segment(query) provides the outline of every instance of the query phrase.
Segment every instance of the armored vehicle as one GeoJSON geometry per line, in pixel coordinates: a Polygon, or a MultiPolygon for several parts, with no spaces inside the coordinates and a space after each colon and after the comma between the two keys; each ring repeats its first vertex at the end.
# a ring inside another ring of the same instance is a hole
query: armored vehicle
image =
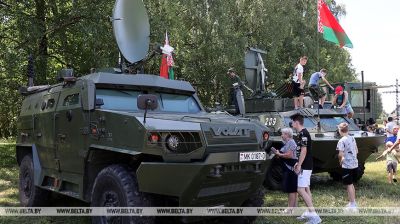
{"type": "MultiPolygon", "coordinates": [[[[169,80],[154,75],[138,74],[134,75],[124,73],[117,69],[118,72],[95,72],[79,78],[73,77],[73,70],[63,70],[59,76],[60,83],[48,86],[31,86],[21,90],[24,98],[18,123],[19,134],[17,140],[16,155],[20,170],[19,197],[22,206],[37,206],[46,203],[50,191],[61,194],[87,202],[96,207],[198,206],[202,207],[227,206],[263,206],[262,185],[268,165],[265,150],[269,136],[266,127],[247,118],[233,118],[229,115],[207,113],[202,106],[193,87],[187,81],[169,80]]],[[[143,15],[148,24],[146,11],[141,0],[131,1],[117,1],[114,11],[114,17],[122,10],[118,16],[125,19],[113,21],[130,21],[132,15],[143,15]]],[[[152,223],[155,217],[124,217],[93,217],[93,223],[152,223]]],[[[129,59],[130,64],[142,59],[144,55],[140,55],[135,59],[129,59]]],[[[135,55],[125,51],[126,58],[137,56],[137,50],[135,55]]],[[[192,221],[187,218],[183,221],[192,221]]]]}
{"type": "MultiPolygon", "coordinates": [[[[246,53],[245,60],[245,71],[247,86],[253,90],[251,96],[244,99],[240,99],[241,94],[237,94],[239,105],[238,107],[242,116],[258,120],[271,129],[270,145],[278,149],[282,146],[282,142],[280,130],[285,127],[291,127],[291,121],[290,116],[297,114],[302,114],[305,118],[305,126],[311,134],[314,165],[313,173],[325,172],[329,172],[332,177],[337,180],[341,179],[341,171],[337,156],[336,146],[340,137],[337,131],[338,124],[345,122],[349,124],[350,130],[350,135],[355,136],[359,150],[358,158],[359,162],[359,179],[363,174],[365,161],[372,153],[377,151],[378,146],[384,143],[384,136],[377,134],[363,131],[354,123],[353,119],[347,118],[345,112],[341,109],[332,109],[330,102],[325,103],[325,108],[319,109],[318,104],[309,96],[305,96],[305,109],[295,110],[291,96],[290,85],[285,84],[273,90],[266,90],[265,85],[267,78],[267,70],[264,64],[262,57],[266,52],[257,49],[249,48],[246,53]]],[[[279,189],[282,175],[280,161],[274,158],[266,174],[265,185],[272,189],[279,189]]],[[[266,152],[270,153],[269,148],[266,152]]]]}

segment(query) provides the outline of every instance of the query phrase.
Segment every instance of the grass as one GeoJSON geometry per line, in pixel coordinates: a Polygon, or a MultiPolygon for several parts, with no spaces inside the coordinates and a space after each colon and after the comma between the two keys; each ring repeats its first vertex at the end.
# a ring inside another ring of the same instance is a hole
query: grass
{"type": "MultiPolygon", "coordinates": [[[[394,186],[386,183],[385,161],[373,161],[377,154],[370,157],[366,164],[366,168],[364,176],[356,186],[357,200],[359,207],[396,207],[400,206],[400,185],[394,186]]],[[[11,142],[3,142],[0,143],[0,207],[19,206],[18,197],[18,169],[15,159],[15,144],[11,142]]],[[[342,207],[347,204],[346,192],[344,186],[340,183],[332,181],[327,174],[319,174],[312,177],[312,188],[313,200],[316,207],[342,207]]],[[[66,224],[79,223],[86,224],[90,223],[90,218],[85,217],[0,217],[0,224],[4,223],[11,224],[23,224],[27,223],[32,224],[66,224]]],[[[400,217],[322,217],[324,223],[361,223],[365,224],[374,223],[400,223],[400,217]]],[[[265,206],[271,207],[275,206],[280,207],[286,206],[287,200],[287,195],[277,191],[267,191],[265,198],[265,206]]],[[[300,223],[293,217],[259,217],[256,222],[258,224],[266,223],[270,224],[291,223],[300,223]]],[[[69,198],[62,197],[57,200],[52,202],[53,205],[64,206],[86,206],[88,205],[69,198]]],[[[304,206],[304,202],[300,201],[300,206],[304,206]]]]}

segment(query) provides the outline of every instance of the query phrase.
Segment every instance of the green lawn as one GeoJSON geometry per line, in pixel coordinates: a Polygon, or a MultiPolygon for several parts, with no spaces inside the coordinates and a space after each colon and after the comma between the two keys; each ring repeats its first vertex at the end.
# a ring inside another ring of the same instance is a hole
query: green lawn
{"type": "MultiPolygon", "coordinates": [[[[379,161],[377,162],[373,160],[378,155],[372,155],[366,165],[365,175],[356,186],[358,205],[362,207],[391,207],[400,206],[400,185],[394,186],[386,183],[385,161],[379,161]]],[[[15,144],[11,142],[0,143],[0,206],[18,206],[18,168],[14,157],[15,151],[15,144]]],[[[343,207],[347,202],[345,189],[342,184],[332,181],[327,174],[319,174],[312,177],[312,192],[315,206],[322,207],[343,207]]],[[[78,223],[90,223],[90,219],[86,217],[28,217],[0,217],[0,223],[14,224],[23,224],[27,223],[31,224],[78,223]]],[[[400,217],[322,217],[324,223],[361,223],[365,224],[370,223],[400,223],[400,217]]],[[[265,198],[265,206],[273,206],[282,207],[286,206],[287,198],[286,194],[274,191],[267,191],[265,198]]],[[[300,223],[293,217],[259,217],[256,223],[300,223]]],[[[75,200],[62,197],[51,202],[53,205],[64,206],[88,206],[75,200]]],[[[300,201],[300,206],[304,206],[304,202],[300,201]]]]}

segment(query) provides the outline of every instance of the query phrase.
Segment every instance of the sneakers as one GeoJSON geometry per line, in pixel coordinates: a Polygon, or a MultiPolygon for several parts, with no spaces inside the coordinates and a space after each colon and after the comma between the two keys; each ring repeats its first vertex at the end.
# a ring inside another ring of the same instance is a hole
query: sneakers
{"type": "Polygon", "coordinates": [[[317,215],[315,216],[313,216],[309,217],[308,223],[307,221],[306,224],[318,224],[322,222],[322,219],[317,215]]]}
{"type": "Polygon", "coordinates": [[[357,204],[355,202],[353,203],[348,203],[344,209],[344,212],[358,212],[357,204]]]}
{"type": "Polygon", "coordinates": [[[309,219],[310,217],[310,215],[308,211],[304,211],[302,215],[296,218],[298,221],[304,221],[309,219]]]}
{"type": "Polygon", "coordinates": [[[313,216],[313,214],[308,212],[309,211],[305,211],[302,215],[296,218],[299,221],[307,221],[306,224],[318,224],[322,222],[321,218],[320,218],[315,212],[313,216]]]}

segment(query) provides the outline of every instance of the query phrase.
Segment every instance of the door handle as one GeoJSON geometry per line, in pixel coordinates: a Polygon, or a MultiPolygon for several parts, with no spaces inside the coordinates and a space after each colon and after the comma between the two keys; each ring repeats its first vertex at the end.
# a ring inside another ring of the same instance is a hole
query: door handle
{"type": "Polygon", "coordinates": [[[66,113],[66,117],[68,121],[71,121],[72,119],[72,110],[68,110],[66,113]]]}

